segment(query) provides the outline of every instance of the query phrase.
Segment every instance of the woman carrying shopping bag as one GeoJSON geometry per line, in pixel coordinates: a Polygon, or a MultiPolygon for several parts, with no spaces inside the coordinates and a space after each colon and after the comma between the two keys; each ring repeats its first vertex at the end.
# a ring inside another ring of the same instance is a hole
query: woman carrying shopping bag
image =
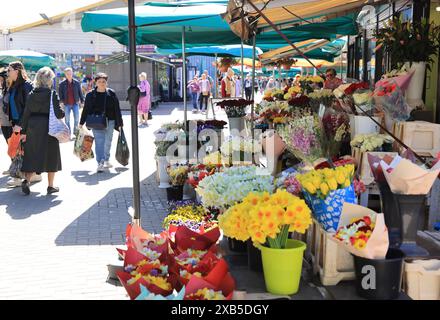
{"type": "Polygon", "coordinates": [[[85,99],[85,104],[81,116],[79,128],[81,128],[85,123],[87,128],[92,129],[95,141],[95,154],[98,165],[97,172],[103,172],[107,169],[113,167],[109,161],[114,129],[120,131],[123,126],[123,121],[118,98],[113,90],[107,87],[108,76],[104,73],[98,73],[95,77],[95,81],[96,87],[92,91],[88,93],[85,99]]]}
{"type": "Polygon", "coordinates": [[[22,171],[25,175],[25,179],[22,183],[22,190],[24,194],[29,195],[31,191],[29,187],[32,176],[36,173],[48,172],[48,183],[47,194],[51,194],[59,191],[59,189],[53,185],[56,172],[62,169],[59,140],[48,134],[50,109],[52,105],[56,118],[60,119],[64,118],[64,111],[61,109],[57,93],[52,87],[55,76],[54,72],[48,67],[43,67],[37,72],[35,80],[35,86],[29,95],[26,102],[26,107],[23,114],[21,136],[24,146],[24,153],[22,171]]]}

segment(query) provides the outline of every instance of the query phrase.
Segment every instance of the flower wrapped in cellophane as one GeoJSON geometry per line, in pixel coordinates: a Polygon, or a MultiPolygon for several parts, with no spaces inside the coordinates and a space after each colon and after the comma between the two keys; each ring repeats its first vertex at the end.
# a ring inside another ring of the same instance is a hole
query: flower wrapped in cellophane
{"type": "Polygon", "coordinates": [[[278,133],[286,145],[287,149],[295,155],[299,159],[310,165],[311,164],[318,159],[323,157],[324,155],[321,143],[323,133],[321,123],[319,117],[316,115],[311,114],[309,115],[303,115],[295,118],[286,125],[277,129],[278,133]]]}
{"type": "Polygon", "coordinates": [[[351,253],[357,256],[369,259],[384,259],[388,250],[389,244],[388,231],[385,223],[383,214],[378,214],[370,209],[357,205],[348,203],[344,203],[338,228],[333,238],[339,244],[351,253]]]}
{"type": "Polygon", "coordinates": [[[401,89],[393,79],[388,81],[383,81],[374,91],[374,97],[377,107],[384,112],[386,116],[391,120],[388,121],[403,121],[407,120],[410,116],[411,109],[406,102],[405,98],[401,89]]]}
{"type": "Polygon", "coordinates": [[[357,203],[357,199],[353,185],[354,171],[354,165],[350,165],[340,166],[333,169],[327,168],[312,171],[296,176],[302,186],[304,196],[308,204],[312,209],[313,215],[325,230],[331,232],[335,232],[337,228],[342,210],[344,202],[357,203]]]}

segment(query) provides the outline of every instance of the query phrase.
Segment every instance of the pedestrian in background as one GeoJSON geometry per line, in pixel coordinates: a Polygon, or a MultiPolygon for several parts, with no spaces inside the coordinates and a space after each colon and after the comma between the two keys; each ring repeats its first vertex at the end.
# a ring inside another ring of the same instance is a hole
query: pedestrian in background
{"type": "Polygon", "coordinates": [[[140,90],[140,96],[139,101],[137,106],[139,115],[139,126],[145,125],[148,126],[148,114],[150,110],[151,106],[151,88],[149,83],[147,80],[147,75],[145,72],[141,72],[143,73],[139,74],[139,79],[140,83],[138,86],[140,90]]]}
{"type": "MultiPolygon", "coordinates": [[[[8,99],[3,101],[6,103],[6,113],[12,125],[13,132],[20,133],[22,128],[22,119],[29,93],[33,90],[33,85],[27,74],[23,64],[19,61],[15,61],[10,63],[7,70],[8,78],[7,77],[8,87],[8,99]]],[[[18,187],[22,185],[22,180],[18,178],[11,178],[7,183],[7,187],[18,187]]],[[[37,182],[42,180],[41,175],[33,175],[31,182],[37,182]]]]}
{"type": "Polygon", "coordinates": [[[190,89],[191,97],[193,105],[193,113],[197,113],[198,111],[197,103],[198,99],[198,95],[200,91],[200,87],[199,83],[198,78],[197,76],[194,76],[193,80],[190,81],[187,87],[188,88],[190,89]]]}
{"type": "Polygon", "coordinates": [[[73,72],[72,68],[66,68],[64,71],[65,76],[65,80],[62,81],[59,86],[59,95],[61,106],[64,110],[65,114],[65,120],[66,124],[69,128],[71,134],[72,134],[72,130],[75,136],[77,135],[79,119],[79,113],[80,103],[83,104],[84,102],[84,98],[80,82],[73,78],[73,72]],[[70,115],[73,111],[74,123],[73,130],[72,129],[70,123],[70,115]]]}
{"type": "Polygon", "coordinates": [[[207,74],[203,73],[199,82],[201,92],[200,105],[200,109],[203,114],[207,109],[208,101],[210,96],[211,90],[211,84],[209,80],[207,78],[207,74]],[[203,107],[204,104],[204,109],[203,107]]]}
{"type": "Polygon", "coordinates": [[[235,85],[236,85],[235,90],[235,96],[237,97],[241,97],[242,93],[242,88],[241,77],[237,75],[235,77],[234,75],[235,85]]]}
{"type": "Polygon", "coordinates": [[[62,170],[60,150],[58,138],[48,135],[50,106],[52,104],[55,115],[58,119],[62,119],[65,114],[60,105],[60,101],[56,92],[53,88],[53,80],[55,76],[54,72],[48,67],[43,67],[37,73],[35,79],[34,88],[30,93],[26,102],[26,107],[23,114],[21,139],[24,143],[24,154],[22,168],[26,178],[22,181],[22,192],[26,195],[30,195],[30,182],[33,175],[36,173],[48,172],[48,180],[47,195],[58,192],[59,188],[54,186],[55,173],[62,170]]]}
{"type": "Polygon", "coordinates": [[[3,69],[0,73],[0,121],[1,129],[3,136],[7,142],[9,138],[12,134],[12,124],[7,114],[6,113],[6,105],[3,100],[8,98],[7,89],[7,72],[3,69]]]}
{"type": "Polygon", "coordinates": [[[252,80],[249,74],[248,73],[244,81],[244,88],[245,92],[246,100],[251,100],[252,94],[252,80]]]}
{"type": "Polygon", "coordinates": [[[95,77],[95,81],[96,87],[86,95],[84,107],[81,115],[79,127],[81,128],[85,123],[88,115],[103,115],[107,124],[105,129],[92,129],[95,140],[95,154],[98,165],[97,172],[102,172],[112,167],[112,165],[109,161],[114,130],[120,131],[123,126],[123,121],[118,98],[113,90],[107,87],[108,76],[104,73],[98,73],[95,77]]]}

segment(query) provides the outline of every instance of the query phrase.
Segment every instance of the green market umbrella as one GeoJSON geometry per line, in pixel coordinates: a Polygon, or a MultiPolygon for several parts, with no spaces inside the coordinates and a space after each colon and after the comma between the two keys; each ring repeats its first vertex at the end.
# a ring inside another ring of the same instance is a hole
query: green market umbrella
{"type": "Polygon", "coordinates": [[[48,55],[33,51],[23,50],[6,50],[4,51],[0,51],[0,65],[7,65],[12,62],[17,61],[21,61],[24,65],[26,69],[35,70],[46,66],[51,68],[56,67],[55,59],[48,55]]]}

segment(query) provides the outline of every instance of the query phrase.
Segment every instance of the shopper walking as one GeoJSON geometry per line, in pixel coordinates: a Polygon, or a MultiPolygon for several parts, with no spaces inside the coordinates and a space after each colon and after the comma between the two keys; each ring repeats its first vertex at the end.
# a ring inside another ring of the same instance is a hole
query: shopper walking
{"type": "Polygon", "coordinates": [[[199,82],[201,92],[200,105],[200,109],[203,114],[207,109],[208,101],[210,96],[211,90],[211,84],[205,73],[203,73],[199,82]]]}
{"type": "Polygon", "coordinates": [[[61,109],[59,99],[55,90],[52,89],[55,76],[54,72],[48,67],[43,67],[37,72],[33,89],[29,95],[27,100],[22,122],[22,131],[21,138],[24,143],[24,154],[22,167],[25,177],[22,183],[22,192],[26,195],[30,195],[30,183],[32,176],[36,173],[48,172],[48,181],[47,194],[55,193],[59,191],[59,187],[54,187],[55,172],[62,170],[60,150],[58,139],[48,134],[50,106],[52,105],[55,114],[58,119],[62,119],[66,113],[61,109]]]}
{"type": "Polygon", "coordinates": [[[236,97],[235,91],[236,87],[235,86],[234,76],[234,72],[232,68],[229,68],[221,83],[221,90],[222,98],[236,97]]]}
{"type": "Polygon", "coordinates": [[[79,113],[80,103],[83,104],[84,102],[84,98],[80,82],[73,78],[73,72],[72,68],[67,68],[64,70],[65,78],[59,85],[59,95],[61,106],[64,110],[65,114],[65,120],[66,124],[69,128],[71,135],[72,131],[76,137],[77,134],[79,119],[79,113]],[[72,129],[70,123],[70,115],[73,111],[74,123],[73,130],[72,129]]]}
{"type": "Polygon", "coordinates": [[[118,98],[113,90],[107,87],[108,76],[104,73],[98,73],[95,77],[95,81],[96,87],[86,95],[84,107],[81,115],[79,127],[81,128],[85,123],[87,127],[87,117],[90,115],[96,115],[101,117],[106,125],[104,129],[100,129],[92,128],[93,133],[95,140],[95,155],[98,165],[97,172],[102,172],[113,166],[109,161],[114,130],[120,131],[123,126],[123,121],[118,98]]]}
{"type": "MultiPolygon", "coordinates": [[[[10,62],[7,71],[8,78],[7,79],[8,84],[7,99],[3,101],[6,103],[6,113],[12,125],[13,132],[20,133],[22,128],[22,120],[28,96],[33,88],[33,84],[29,79],[23,65],[20,61],[10,62]]],[[[17,187],[21,186],[22,180],[18,178],[11,178],[7,183],[7,187],[17,187]]],[[[31,182],[36,182],[41,181],[41,175],[33,175],[31,182]]]]}
{"type": "Polygon", "coordinates": [[[197,105],[198,99],[198,95],[200,91],[200,87],[198,77],[196,76],[194,76],[193,80],[190,81],[187,87],[188,88],[190,89],[191,97],[193,105],[193,113],[197,113],[199,111],[197,105]]]}
{"type": "Polygon", "coordinates": [[[139,126],[145,125],[148,126],[148,114],[150,110],[151,106],[151,88],[149,83],[147,80],[147,74],[143,71],[139,76],[140,83],[138,86],[140,90],[140,96],[139,101],[137,106],[139,115],[139,126]]]}
{"type": "Polygon", "coordinates": [[[0,121],[1,129],[3,136],[7,142],[10,137],[12,134],[12,124],[6,112],[6,105],[8,105],[4,103],[4,99],[7,99],[8,96],[7,91],[7,73],[4,69],[0,73],[0,121]]]}

